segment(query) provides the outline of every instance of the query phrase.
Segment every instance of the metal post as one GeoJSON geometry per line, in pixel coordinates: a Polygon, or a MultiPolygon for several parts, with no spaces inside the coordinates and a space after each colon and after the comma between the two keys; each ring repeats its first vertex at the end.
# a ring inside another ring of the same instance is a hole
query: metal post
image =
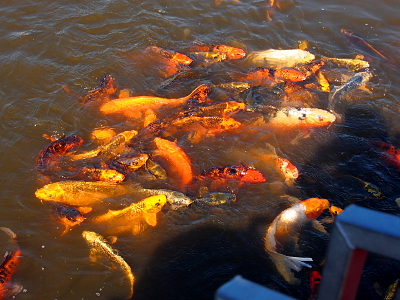
{"type": "Polygon", "coordinates": [[[368,252],[379,254],[393,259],[400,260],[400,218],[396,216],[352,205],[345,209],[345,211],[336,218],[334,227],[330,239],[326,262],[323,271],[320,289],[318,295],[318,299],[331,300],[350,300],[355,298],[365,260],[368,252]]]}

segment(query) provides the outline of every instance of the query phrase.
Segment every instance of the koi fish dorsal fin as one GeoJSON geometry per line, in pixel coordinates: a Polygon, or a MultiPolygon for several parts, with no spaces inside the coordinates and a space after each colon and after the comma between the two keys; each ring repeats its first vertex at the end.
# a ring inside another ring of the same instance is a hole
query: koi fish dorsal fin
{"type": "Polygon", "coordinates": [[[204,84],[202,84],[192,91],[186,98],[189,99],[194,99],[199,101],[200,102],[205,101],[209,94],[211,90],[212,89],[208,86],[204,84]]]}
{"type": "Polygon", "coordinates": [[[291,284],[299,284],[301,280],[295,277],[292,270],[299,271],[305,266],[311,268],[311,265],[304,262],[313,261],[312,258],[304,257],[297,257],[287,256],[274,251],[268,251],[268,253],[271,257],[273,262],[274,262],[277,269],[287,282],[291,284]]]}

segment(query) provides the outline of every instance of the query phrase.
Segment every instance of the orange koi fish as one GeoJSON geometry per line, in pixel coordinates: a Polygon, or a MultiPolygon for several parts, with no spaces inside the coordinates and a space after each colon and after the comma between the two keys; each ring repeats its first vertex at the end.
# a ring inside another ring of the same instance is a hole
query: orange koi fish
{"type": "Polygon", "coordinates": [[[331,212],[332,217],[334,217],[343,212],[343,209],[339,208],[340,207],[334,206],[332,205],[329,209],[330,214],[331,212]]]}
{"type": "Polygon", "coordinates": [[[141,114],[149,109],[157,109],[166,106],[171,107],[175,107],[185,103],[188,99],[195,99],[199,101],[205,101],[207,97],[210,92],[210,87],[203,84],[199,86],[191,93],[187,96],[179,98],[162,98],[154,96],[139,96],[126,98],[116,99],[107,102],[100,106],[100,111],[105,114],[120,114],[128,118],[136,118],[141,116],[141,114]]]}
{"type": "Polygon", "coordinates": [[[79,147],[83,144],[84,140],[80,137],[75,135],[72,135],[53,141],[47,146],[41,150],[37,159],[37,170],[44,175],[48,175],[49,170],[52,172],[59,169],[58,165],[57,165],[60,158],[67,153],[68,150],[75,147],[79,147]]]}
{"type": "Polygon", "coordinates": [[[201,51],[206,51],[226,53],[227,59],[238,59],[242,58],[246,56],[246,52],[242,49],[225,45],[211,45],[209,46],[201,44],[197,44],[193,46],[198,50],[201,51]]]}
{"type": "Polygon", "coordinates": [[[266,180],[263,174],[257,170],[245,164],[239,164],[241,165],[219,166],[210,168],[201,172],[195,179],[204,180],[205,178],[218,179],[232,179],[237,180],[243,182],[258,183],[265,182],[266,180]]]}
{"type": "Polygon", "coordinates": [[[227,117],[232,115],[241,110],[246,110],[246,104],[241,102],[233,101],[226,101],[228,102],[223,102],[207,106],[193,107],[188,110],[181,113],[180,114],[184,116],[190,116],[207,117],[220,115],[223,117],[227,117]]]}
{"type": "Polygon", "coordinates": [[[154,140],[155,145],[159,151],[157,151],[157,156],[163,158],[168,166],[167,171],[173,175],[177,180],[177,184],[181,187],[188,184],[192,181],[193,176],[191,164],[189,157],[187,155],[176,143],[162,138],[156,137],[154,140]]]}
{"type": "Polygon", "coordinates": [[[314,198],[313,197],[296,204],[280,213],[274,220],[268,228],[264,241],[264,245],[265,249],[275,264],[277,269],[287,282],[294,284],[299,283],[299,279],[295,278],[291,270],[300,271],[303,266],[310,267],[306,262],[312,261],[312,258],[287,256],[278,252],[279,245],[283,245],[296,243],[297,237],[304,226],[312,222],[318,222],[314,220],[321,215],[324,211],[330,207],[329,201],[326,199],[314,198]]]}
{"type": "Polygon", "coordinates": [[[384,142],[376,140],[371,140],[371,144],[384,152],[381,153],[384,159],[391,164],[397,167],[400,167],[400,149],[392,145],[390,145],[384,142]]]}
{"type": "Polygon", "coordinates": [[[302,64],[294,66],[293,68],[299,71],[307,77],[305,78],[309,78],[312,75],[314,74],[325,65],[325,62],[320,60],[316,60],[305,64],[302,64]]]}
{"type": "Polygon", "coordinates": [[[145,49],[145,52],[151,52],[159,54],[164,57],[178,64],[182,64],[189,65],[194,61],[191,58],[181,53],[169,50],[166,50],[156,46],[150,46],[145,49]]]}
{"type": "Polygon", "coordinates": [[[284,68],[280,69],[277,69],[273,72],[275,79],[279,80],[280,79],[285,81],[294,82],[298,82],[303,81],[308,78],[307,77],[307,76],[301,72],[297,70],[289,68],[284,68]]]}
{"type": "Polygon", "coordinates": [[[321,109],[315,108],[293,107],[289,107],[278,110],[274,113],[269,120],[268,126],[271,128],[288,128],[303,128],[318,127],[330,125],[334,122],[336,118],[334,114],[328,111],[321,109]]]}
{"type": "Polygon", "coordinates": [[[6,252],[3,261],[0,266],[0,299],[8,299],[22,291],[22,286],[15,284],[11,284],[11,280],[18,267],[20,262],[21,252],[19,248],[16,240],[17,236],[8,228],[0,227],[0,229],[6,233],[11,237],[14,242],[17,249],[12,252],[6,252]]]}
{"type": "Polygon", "coordinates": [[[245,81],[251,83],[251,85],[258,86],[260,85],[265,86],[272,86],[276,83],[273,74],[272,70],[268,68],[259,67],[248,71],[244,76],[240,76],[236,79],[240,81],[245,81]]]}

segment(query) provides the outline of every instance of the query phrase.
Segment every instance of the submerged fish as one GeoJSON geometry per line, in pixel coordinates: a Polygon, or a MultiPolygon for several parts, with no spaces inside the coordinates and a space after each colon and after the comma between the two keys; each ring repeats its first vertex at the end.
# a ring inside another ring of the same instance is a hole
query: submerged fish
{"type": "Polygon", "coordinates": [[[400,280],[400,278],[398,278],[395,282],[390,285],[384,295],[383,300],[394,300],[396,295],[398,294],[398,288],[400,280]]]}
{"type": "Polygon", "coordinates": [[[133,172],[142,167],[143,166],[145,166],[149,158],[148,154],[141,153],[143,154],[128,154],[120,157],[113,161],[111,165],[126,172],[133,172]]]}
{"type": "Polygon", "coordinates": [[[332,111],[334,111],[335,106],[337,102],[337,99],[341,100],[345,99],[344,98],[348,93],[357,89],[363,84],[371,79],[373,75],[372,74],[369,70],[366,71],[357,73],[347,81],[341,85],[333,88],[330,94],[329,93],[328,108],[332,111]]]}
{"type": "Polygon", "coordinates": [[[264,241],[264,245],[265,249],[275,264],[277,269],[287,282],[294,284],[299,283],[299,279],[295,278],[291,270],[300,271],[303,266],[311,267],[305,262],[312,261],[312,258],[287,256],[278,252],[277,246],[282,245],[297,243],[296,238],[304,226],[312,222],[323,213],[324,210],[329,209],[329,201],[325,199],[315,198],[310,198],[297,204],[296,204],[280,213],[274,220],[268,228],[264,241]]]}
{"type": "Polygon", "coordinates": [[[3,261],[0,266],[0,299],[8,299],[22,291],[22,286],[18,284],[12,284],[11,282],[12,278],[18,267],[20,263],[21,251],[18,246],[15,233],[8,228],[4,227],[0,227],[0,229],[10,236],[14,243],[15,250],[11,252],[6,252],[3,261]]]}
{"type": "Polygon", "coordinates": [[[323,60],[331,62],[339,67],[345,67],[349,69],[354,72],[356,72],[362,69],[364,69],[369,68],[370,64],[366,61],[361,59],[352,59],[336,58],[322,57],[323,60]]]}
{"type": "Polygon", "coordinates": [[[303,81],[307,79],[307,77],[305,74],[298,70],[290,68],[282,68],[280,69],[276,69],[273,73],[276,80],[282,80],[292,82],[298,82],[303,81]]]}
{"type": "Polygon", "coordinates": [[[92,223],[103,225],[107,227],[104,233],[105,235],[110,236],[120,235],[126,233],[131,233],[135,235],[141,233],[145,229],[144,222],[151,226],[155,226],[157,223],[157,218],[156,214],[163,208],[167,201],[166,196],[162,194],[148,197],[123,209],[119,210],[110,210],[106,213],[92,219],[92,223]]]}
{"type": "Polygon", "coordinates": [[[106,198],[121,196],[129,192],[129,188],[123,185],[107,182],[98,181],[94,182],[78,181],[62,181],[48,184],[43,187],[38,189],[35,193],[36,197],[43,201],[47,201],[60,202],[64,204],[76,206],[89,206],[101,201],[106,198]]]}
{"type": "Polygon", "coordinates": [[[186,65],[190,65],[193,61],[191,58],[181,53],[175,51],[169,50],[164,49],[156,46],[150,46],[145,49],[145,52],[152,52],[160,55],[176,63],[180,63],[186,65]]]}
{"type": "Polygon", "coordinates": [[[86,213],[92,210],[90,209],[92,208],[82,208],[78,209],[70,206],[59,203],[54,203],[52,206],[52,216],[55,221],[65,225],[65,229],[61,235],[63,235],[69,231],[71,227],[78,225],[84,221],[86,219],[81,211],[81,210],[85,212],[86,213]]]}
{"type": "Polygon", "coordinates": [[[189,158],[185,152],[176,143],[162,138],[157,137],[153,140],[156,146],[159,151],[156,152],[156,155],[162,158],[166,163],[168,165],[167,172],[171,174],[177,181],[177,185],[181,188],[185,185],[189,184],[192,180],[193,175],[192,170],[191,162],[189,158]]]}
{"type": "Polygon", "coordinates": [[[50,144],[41,150],[37,159],[37,170],[44,175],[52,175],[48,172],[53,172],[59,169],[58,163],[60,158],[66,154],[68,150],[75,147],[79,147],[83,144],[84,140],[80,137],[75,135],[71,135],[57,140],[52,141],[50,144]]]}
{"type": "Polygon", "coordinates": [[[110,74],[106,73],[100,78],[100,81],[98,87],[94,89],[89,91],[85,96],[80,98],[80,102],[84,104],[94,101],[100,101],[109,100],[110,96],[116,92],[117,88],[115,84],[115,80],[110,74]]]}
{"type": "Polygon", "coordinates": [[[309,280],[310,282],[310,289],[311,293],[309,298],[306,300],[312,300],[316,299],[317,294],[321,281],[322,277],[319,271],[313,270],[310,274],[309,280]]]}
{"type": "Polygon", "coordinates": [[[232,193],[218,192],[211,192],[205,194],[199,198],[198,198],[194,201],[197,203],[204,203],[211,206],[215,206],[227,203],[235,202],[236,200],[236,195],[232,193]]]}
{"type": "Polygon", "coordinates": [[[119,149],[125,144],[138,134],[138,131],[134,130],[129,130],[120,133],[114,137],[107,143],[96,148],[96,149],[92,150],[82,153],[72,153],[68,156],[75,160],[94,158],[94,157],[112,155],[118,154],[119,149]]]}
{"type": "Polygon", "coordinates": [[[223,53],[225,54],[227,59],[238,59],[242,58],[246,56],[246,52],[242,49],[239,48],[226,45],[211,45],[209,46],[201,44],[197,44],[193,46],[199,51],[223,53]]]}
{"type": "Polygon", "coordinates": [[[238,165],[222,166],[214,167],[210,168],[201,172],[196,178],[199,180],[203,180],[207,178],[214,179],[226,179],[231,180],[229,179],[237,180],[242,182],[246,182],[257,183],[265,182],[266,180],[263,174],[257,170],[244,164],[238,165]]]}
{"type": "Polygon", "coordinates": [[[267,116],[267,126],[271,128],[289,129],[294,128],[303,128],[318,127],[330,125],[334,122],[336,118],[335,115],[328,111],[321,109],[316,108],[294,107],[286,107],[278,110],[271,115],[267,116]]]}
{"type": "Polygon", "coordinates": [[[345,29],[341,29],[341,33],[343,33],[347,39],[349,41],[358,48],[360,49],[366,53],[371,55],[385,60],[389,62],[392,67],[396,67],[398,65],[397,64],[396,60],[385,53],[381,50],[373,46],[363,38],[353,32],[353,31],[345,29]]]}
{"type": "Polygon", "coordinates": [[[207,97],[210,92],[210,87],[203,84],[199,86],[194,90],[187,96],[179,98],[162,98],[154,96],[139,96],[126,98],[116,99],[110,101],[100,106],[100,112],[107,114],[120,114],[128,118],[135,118],[140,117],[142,113],[149,109],[156,109],[167,106],[168,107],[175,107],[184,104],[187,100],[191,99],[195,99],[200,102],[205,101],[207,97]]]}
{"type": "Polygon", "coordinates": [[[126,262],[110,244],[100,235],[94,232],[90,231],[83,231],[82,235],[85,240],[90,247],[90,257],[94,260],[100,257],[106,258],[116,266],[120,268],[129,282],[129,294],[127,298],[130,299],[133,295],[135,278],[132,272],[131,268],[126,262]]]}
{"type": "Polygon", "coordinates": [[[248,59],[255,67],[264,67],[276,69],[285,68],[290,68],[295,66],[299,64],[304,64],[310,62],[315,59],[315,56],[311,53],[305,50],[297,49],[290,49],[284,50],[270,49],[268,50],[252,52],[248,57],[248,59]]]}

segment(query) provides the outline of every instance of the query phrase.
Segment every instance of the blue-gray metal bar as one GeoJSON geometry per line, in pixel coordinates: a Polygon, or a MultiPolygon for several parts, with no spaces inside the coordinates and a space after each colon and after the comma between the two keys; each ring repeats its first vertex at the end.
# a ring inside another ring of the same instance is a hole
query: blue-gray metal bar
{"type": "Polygon", "coordinates": [[[324,266],[318,299],[331,300],[351,300],[355,298],[366,256],[368,252],[379,254],[400,261],[400,218],[396,216],[356,206],[352,205],[345,209],[343,213],[336,217],[329,244],[327,256],[327,260],[324,266]]]}
{"type": "Polygon", "coordinates": [[[217,291],[215,295],[214,300],[295,300],[295,299],[275,291],[253,282],[245,279],[242,276],[238,275],[233,278],[233,279],[226,283],[221,286],[217,291]]]}

